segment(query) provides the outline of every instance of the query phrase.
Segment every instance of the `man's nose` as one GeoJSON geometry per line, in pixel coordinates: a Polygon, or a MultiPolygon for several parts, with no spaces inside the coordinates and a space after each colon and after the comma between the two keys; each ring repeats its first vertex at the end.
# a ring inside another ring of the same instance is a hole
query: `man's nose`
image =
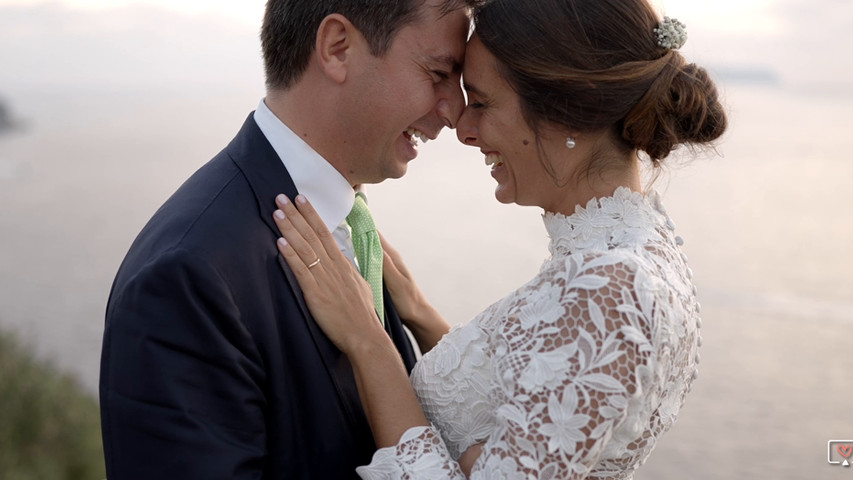
{"type": "Polygon", "coordinates": [[[461,86],[458,82],[449,82],[441,88],[436,108],[437,113],[445,125],[451,129],[456,128],[457,124],[464,109],[465,101],[461,86]]]}

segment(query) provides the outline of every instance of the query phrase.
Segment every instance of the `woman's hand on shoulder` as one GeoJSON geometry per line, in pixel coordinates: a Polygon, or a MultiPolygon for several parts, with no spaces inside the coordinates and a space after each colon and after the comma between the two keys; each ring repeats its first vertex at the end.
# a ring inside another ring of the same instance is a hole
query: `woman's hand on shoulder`
{"type": "Polygon", "coordinates": [[[387,338],[375,311],[371,289],[352,263],[344,256],[331,233],[307,199],[300,195],[293,203],[285,195],[280,195],[275,199],[279,209],[274,214],[274,221],[283,237],[278,240],[278,249],[294,273],[302,290],[308,307],[315,321],[338,348],[346,353],[366,342],[374,340],[377,333],[387,338]]]}

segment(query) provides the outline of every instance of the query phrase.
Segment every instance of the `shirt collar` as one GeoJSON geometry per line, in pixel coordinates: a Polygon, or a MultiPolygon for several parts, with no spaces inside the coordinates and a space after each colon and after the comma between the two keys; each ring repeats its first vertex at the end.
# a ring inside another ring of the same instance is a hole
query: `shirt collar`
{"type": "Polygon", "coordinates": [[[333,231],[342,223],[353,207],[355,196],[355,191],[345,178],[327,161],[278,118],[267,106],[263,98],[254,114],[254,119],[260,129],[275,150],[291,177],[298,191],[309,200],[329,230],[333,231]]]}

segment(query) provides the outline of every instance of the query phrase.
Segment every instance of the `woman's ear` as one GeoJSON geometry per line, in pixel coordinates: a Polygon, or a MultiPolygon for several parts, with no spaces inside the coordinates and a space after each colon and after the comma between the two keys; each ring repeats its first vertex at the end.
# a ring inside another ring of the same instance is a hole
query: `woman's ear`
{"type": "Polygon", "coordinates": [[[319,66],[326,76],[338,83],[342,83],[346,80],[347,74],[352,58],[355,37],[358,31],[347,18],[339,14],[331,14],[323,19],[318,29],[315,47],[315,53],[319,66]]]}

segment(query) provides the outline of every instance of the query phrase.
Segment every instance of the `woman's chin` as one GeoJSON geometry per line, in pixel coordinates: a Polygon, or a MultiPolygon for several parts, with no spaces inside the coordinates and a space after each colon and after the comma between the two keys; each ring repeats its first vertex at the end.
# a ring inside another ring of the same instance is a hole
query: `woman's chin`
{"type": "Polygon", "coordinates": [[[515,199],[513,195],[500,185],[498,185],[495,190],[494,194],[496,199],[499,203],[506,204],[510,204],[515,203],[515,199]]]}

